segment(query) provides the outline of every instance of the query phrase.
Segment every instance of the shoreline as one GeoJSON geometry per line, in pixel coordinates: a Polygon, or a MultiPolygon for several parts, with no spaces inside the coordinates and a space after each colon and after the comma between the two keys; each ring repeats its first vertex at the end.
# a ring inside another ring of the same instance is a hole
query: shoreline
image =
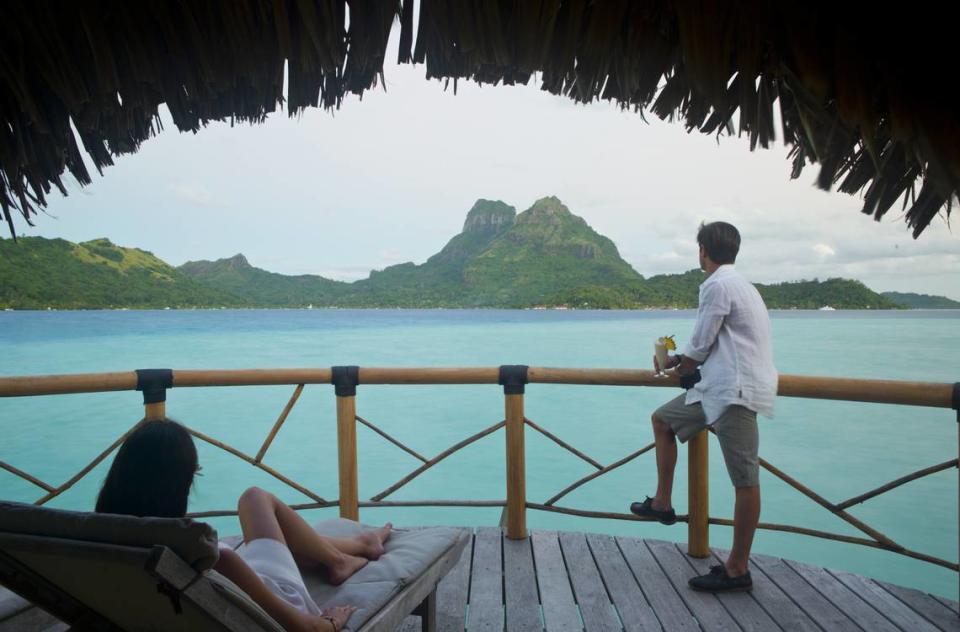
{"type": "MultiPolygon", "coordinates": [[[[695,312],[697,307],[599,308],[567,307],[563,308],[503,307],[401,307],[397,306],[383,307],[325,307],[283,306],[223,306],[219,307],[76,307],[18,308],[0,308],[0,312],[13,313],[91,312],[209,312],[232,311],[307,311],[320,312],[353,311],[383,312],[388,311],[423,312],[450,311],[457,312],[480,311],[535,312],[686,312],[695,312]]],[[[960,308],[834,308],[827,310],[821,308],[788,307],[784,308],[768,308],[768,312],[864,312],[883,313],[926,312],[941,313],[960,312],[960,308]]]]}

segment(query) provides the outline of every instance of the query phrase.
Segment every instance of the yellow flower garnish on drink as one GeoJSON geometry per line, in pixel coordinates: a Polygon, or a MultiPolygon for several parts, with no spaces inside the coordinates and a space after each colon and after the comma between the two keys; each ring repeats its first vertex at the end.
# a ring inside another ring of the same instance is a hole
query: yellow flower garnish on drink
{"type": "Polygon", "coordinates": [[[677,349],[676,342],[675,344],[674,336],[667,336],[663,338],[666,349],[672,351],[677,349]]]}

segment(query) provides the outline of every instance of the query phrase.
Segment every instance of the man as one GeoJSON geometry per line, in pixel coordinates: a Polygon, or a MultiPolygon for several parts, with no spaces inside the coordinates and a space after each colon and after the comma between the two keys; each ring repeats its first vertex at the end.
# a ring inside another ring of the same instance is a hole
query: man
{"type": "Polygon", "coordinates": [[[665,525],[676,522],[671,495],[677,453],[676,438],[684,442],[710,426],[715,430],[731,480],[736,490],[733,546],[725,564],[712,567],[707,575],[692,578],[689,583],[693,589],[715,592],[752,589],[752,582],[748,567],[749,554],[760,513],[757,412],[772,416],[778,376],[773,363],[770,321],[765,304],[756,289],[735,270],[734,265],[740,244],[740,235],[735,227],[725,222],[702,223],[697,235],[700,265],[708,277],[700,286],[697,320],[689,343],[683,353],[668,357],[667,368],[676,369],[688,391],[659,408],[651,417],[655,439],[658,480],[655,497],[631,504],[633,514],[655,518],[665,525]],[[699,367],[703,378],[691,386],[699,367]]]}

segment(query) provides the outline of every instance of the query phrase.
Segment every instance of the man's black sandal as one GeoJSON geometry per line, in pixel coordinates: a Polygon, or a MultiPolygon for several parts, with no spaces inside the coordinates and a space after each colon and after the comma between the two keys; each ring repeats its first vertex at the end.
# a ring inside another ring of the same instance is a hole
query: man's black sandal
{"type": "Polygon", "coordinates": [[[653,518],[657,520],[662,524],[667,525],[671,525],[676,523],[676,515],[673,509],[664,511],[654,509],[652,506],[653,499],[648,497],[642,502],[633,502],[630,506],[630,511],[634,514],[640,516],[653,518]]]}
{"type": "Polygon", "coordinates": [[[729,576],[724,565],[714,565],[708,574],[691,578],[688,582],[689,586],[695,590],[715,593],[720,592],[737,592],[750,591],[752,588],[752,580],[749,572],[736,577],[729,576]]]}

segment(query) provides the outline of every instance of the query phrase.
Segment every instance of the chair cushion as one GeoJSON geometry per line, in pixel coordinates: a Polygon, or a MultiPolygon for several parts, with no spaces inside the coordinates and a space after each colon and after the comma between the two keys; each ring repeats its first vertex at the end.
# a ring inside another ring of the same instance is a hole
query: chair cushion
{"type": "MultiPolygon", "coordinates": [[[[205,575],[217,593],[242,611],[260,625],[264,632],[284,632],[283,628],[242,590],[226,577],[214,570],[210,570],[205,575]]],[[[223,617],[231,629],[239,626],[230,625],[233,613],[228,610],[223,612],[223,617]]]]}
{"type": "Polygon", "coordinates": [[[0,586],[0,629],[3,629],[2,622],[32,607],[30,602],[4,587],[0,586]]]}
{"type": "Polygon", "coordinates": [[[212,568],[218,558],[217,533],[210,525],[187,518],[144,518],[124,515],[78,512],[0,500],[0,532],[14,533],[138,547],[148,547],[162,543],[198,571],[212,568]]]}
{"type": "MultiPolygon", "coordinates": [[[[212,568],[218,557],[217,533],[210,525],[189,519],[150,518],[68,511],[0,500],[0,532],[136,547],[149,547],[162,543],[199,572],[212,568]]],[[[320,571],[307,571],[303,573],[305,583],[312,597],[321,608],[337,605],[351,605],[357,608],[345,630],[357,630],[403,589],[421,575],[462,536],[462,529],[446,528],[409,529],[395,529],[385,546],[385,554],[378,560],[367,565],[340,586],[329,585],[320,571]]],[[[217,573],[211,571],[205,574],[221,595],[259,622],[265,630],[278,630],[279,626],[241,591],[217,573]]],[[[315,525],[318,532],[331,537],[349,537],[371,528],[348,520],[333,519],[315,525]]],[[[26,604],[12,595],[4,594],[3,604],[9,615],[26,604]]],[[[240,537],[225,538],[230,545],[239,545],[240,537]]],[[[107,571],[94,569],[90,572],[99,577],[107,571]]],[[[95,562],[85,562],[89,566],[96,566],[95,562]]]]}
{"type": "MultiPolygon", "coordinates": [[[[334,586],[327,583],[321,571],[308,571],[302,573],[306,587],[317,604],[322,608],[341,605],[351,605],[357,608],[345,629],[350,630],[358,629],[393,597],[406,586],[415,580],[460,538],[463,530],[455,528],[435,527],[420,529],[395,529],[385,545],[385,554],[378,560],[368,564],[340,586],[334,586]]],[[[315,529],[321,534],[333,537],[350,537],[373,527],[343,519],[333,519],[316,524],[315,529]]],[[[240,544],[241,537],[224,538],[224,543],[234,547],[240,544]]]]}

